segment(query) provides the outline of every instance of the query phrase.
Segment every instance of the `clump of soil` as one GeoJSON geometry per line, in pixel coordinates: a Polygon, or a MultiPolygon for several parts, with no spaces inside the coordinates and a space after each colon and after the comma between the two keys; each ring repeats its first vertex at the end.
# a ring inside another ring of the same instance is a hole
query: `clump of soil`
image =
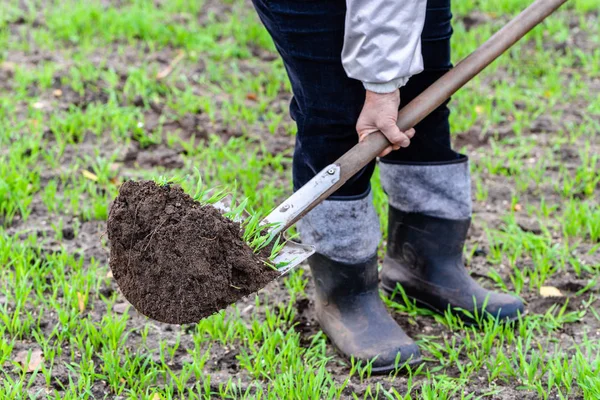
{"type": "Polygon", "coordinates": [[[214,207],[196,202],[178,186],[159,186],[151,181],[128,181],[123,184],[110,210],[107,228],[110,242],[110,265],[113,275],[125,297],[139,312],[158,321],[177,324],[195,323],[258,290],[277,277],[279,273],[265,265],[266,258],[257,254],[242,240],[240,225],[226,218],[214,207]]]}

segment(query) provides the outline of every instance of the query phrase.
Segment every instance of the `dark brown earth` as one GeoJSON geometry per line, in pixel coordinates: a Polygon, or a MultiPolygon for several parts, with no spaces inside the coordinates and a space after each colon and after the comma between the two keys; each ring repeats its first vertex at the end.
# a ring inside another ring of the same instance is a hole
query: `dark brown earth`
{"type": "Polygon", "coordinates": [[[221,310],[250,294],[257,291],[279,276],[279,272],[268,267],[263,256],[254,253],[241,237],[240,225],[224,217],[214,207],[196,202],[178,186],[170,185],[160,186],[151,181],[127,181],[122,186],[118,195],[111,208],[107,225],[108,236],[110,243],[110,268],[125,298],[141,313],[158,321],[175,324],[194,323],[221,310]]]}

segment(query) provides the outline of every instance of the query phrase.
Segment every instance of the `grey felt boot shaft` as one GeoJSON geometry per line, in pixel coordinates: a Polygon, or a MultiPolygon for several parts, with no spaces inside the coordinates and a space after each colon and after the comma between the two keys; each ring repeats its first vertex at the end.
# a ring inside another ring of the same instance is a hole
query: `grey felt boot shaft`
{"type": "Polygon", "coordinates": [[[445,162],[431,163],[393,163],[384,162],[380,163],[380,173],[382,186],[388,195],[389,203],[394,208],[405,212],[420,213],[430,216],[456,220],[468,219],[472,214],[470,173],[468,158],[462,155],[460,159],[445,162]]]}
{"type": "Polygon", "coordinates": [[[376,254],[378,245],[381,239],[379,219],[374,209],[371,192],[365,198],[354,200],[327,200],[317,206],[297,223],[297,228],[303,243],[315,246],[317,252],[335,261],[348,264],[361,263],[370,259],[376,254]]]}

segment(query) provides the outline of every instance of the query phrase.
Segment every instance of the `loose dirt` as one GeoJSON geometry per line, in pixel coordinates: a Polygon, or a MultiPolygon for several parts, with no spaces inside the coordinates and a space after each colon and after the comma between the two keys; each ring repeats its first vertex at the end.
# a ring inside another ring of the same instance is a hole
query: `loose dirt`
{"type": "Polygon", "coordinates": [[[175,324],[195,323],[246,296],[257,291],[279,276],[278,272],[265,265],[266,258],[257,254],[242,240],[240,225],[224,217],[214,207],[197,203],[179,187],[171,185],[159,186],[151,181],[127,181],[121,186],[119,194],[111,207],[107,227],[110,244],[110,267],[124,296],[141,313],[158,321],[175,324]]]}

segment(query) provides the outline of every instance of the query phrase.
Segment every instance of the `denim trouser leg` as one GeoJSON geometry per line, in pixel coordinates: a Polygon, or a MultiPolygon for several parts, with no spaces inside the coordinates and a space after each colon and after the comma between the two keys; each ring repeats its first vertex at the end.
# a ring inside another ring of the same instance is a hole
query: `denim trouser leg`
{"type": "MultiPolygon", "coordinates": [[[[361,83],[346,76],[341,61],[346,6],[344,0],[253,0],[260,17],[273,39],[282,57],[292,86],[294,97],[290,106],[291,115],[298,125],[293,170],[295,189],[301,187],[319,171],[350,149],[357,141],[355,125],[364,102],[365,91],[361,83]]],[[[451,21],[450,0],[429,0],[422,38],[422,51],[425,71],[412,77],[406,86],[401,89],[402,104],[406,104],[452,67],[450,53],[451,21]]],[[[415,127],[417,133],[408,148],[393,152],[385,158],[386,162],[420,162],[445,161],[457,158],[457,154],[451,150],[448,120],[449,112],[446,102],[415,127]]],[[[366,196],[374,166],[372,162],[343,186],[332,198],[366,196]]]]}
{"type": "MultiPolygon", "coordinates": [[[[293,181],[295,190],[300,188],[318,172],[352,148],[358,141],[355,125],[364,103],[365,91],[361,82],[347,77],[341,62],[346,8],[345,0],[253,0],[256,9],[281,55],[290,80],[294,96],[290,106],[291,117],[298,123],[293,165],[293,181]]],[[[315,245],[318,252],[339,262],[353,263],[367,259],[375,254],[380,237],[379,222],[369,195],[370,181],[376,162],[371,162],[328,199],[302,219],[297,226],[304,242],[315,245]]],[[[424,30],[422,34],[422,49],[425,70],[410,79],[408,84],[401,89],[402,104],[406,104],[451,67],[450,58],[451,15],[450,0],[429,0],[424,30]]],[[[445,104],[415,127],[417,133],[410,147],[392,153],[383,160],[390,163],[443,161],[456,159],[458,155],[451,150],[448,120],[449,111],[445,104]]]]}
{"type": "MultiPolygon", "coordinates": [[[[301,187],[317,173],[344,153],[357,143],[355,125],[364,102],[365,90],[360,82],[347,77],[341,63],[344,30],[345,0],[304,1],[274,0],[254,0],[255,6],[264,24],[271,35],[284,62],[292,87],[294,96],[290,106],[291,115],[298,125],[293,166],[294,189],[301,187]]],[[[335,194],[341,196],[365,196],[369,187],[369,180],[375,166],[371,163],[335,194]]]]}

